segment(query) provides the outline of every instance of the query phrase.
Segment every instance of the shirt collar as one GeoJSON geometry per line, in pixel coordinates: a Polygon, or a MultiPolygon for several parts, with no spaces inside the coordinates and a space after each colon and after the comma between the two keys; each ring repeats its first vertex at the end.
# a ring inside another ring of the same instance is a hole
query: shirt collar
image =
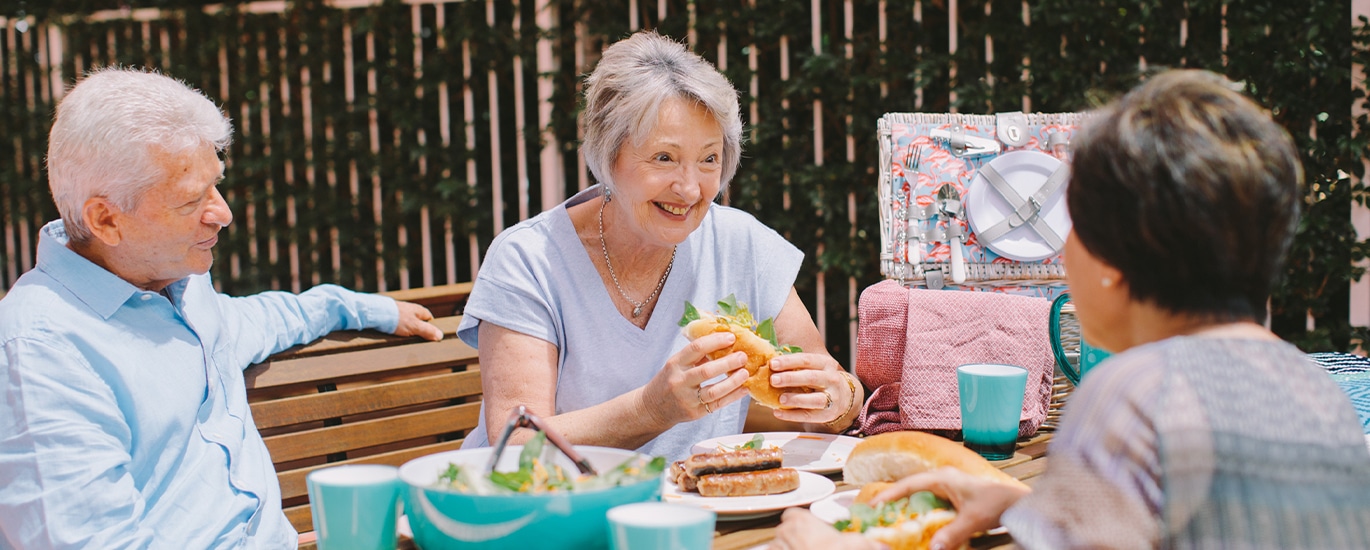
{"type": "Polygon", "coordinates": [[[37,268],[50,276],[103,318],[108,319],[132,296],[140,290],[130,283],[84,257],[67,247],[68,237],[62,220],[55,220],[44,226],[40,232],[37,259],[37,268]]]}

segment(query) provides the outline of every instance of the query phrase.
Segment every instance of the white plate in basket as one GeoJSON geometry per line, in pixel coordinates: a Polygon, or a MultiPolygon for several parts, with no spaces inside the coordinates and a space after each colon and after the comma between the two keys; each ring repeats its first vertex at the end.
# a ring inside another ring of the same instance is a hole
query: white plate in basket
{"type": "MultiPolygon", "coordinates": [[[[1014,151],[999,156],[988,163],[1023,197],[1029,196],[1037,191],[1055,170],[1062,166],[1062,161],[1050,155],[1035,151],[1014,151]]],[[[978,172],[967,187],[965,210],[972,229],[977,235],[1005,219],[1013,210],[1008,201],[978,172]]],[[[1031,225],[1024,223],[990,242],[980,241],[981,245],[1008,259],[1024,262],[1033,262],[1049,258],[1061,252],[1052,248],[1031,225]]],[[[1066,185],[1062,184],[1043,204],[1038,215],[1063,241],[1072,228],[1065,199],[1066,185]]]]}

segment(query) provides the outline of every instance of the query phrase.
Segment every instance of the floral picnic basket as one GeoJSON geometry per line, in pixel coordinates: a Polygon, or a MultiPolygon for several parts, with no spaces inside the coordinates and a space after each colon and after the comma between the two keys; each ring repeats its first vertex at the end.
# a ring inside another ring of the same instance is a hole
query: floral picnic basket
{"type": "Polygon", "coordinates": [[[1085,114],[1080,113],[971,115],[948,113],[887,113],[878,122],[881,167],[879,181],[882,274],[912,287],[988,290],[1053,298],[1065,284],[1060,250],[1071,225],[1063,196],[1069,176],[1070,142],[1085,114]]]}

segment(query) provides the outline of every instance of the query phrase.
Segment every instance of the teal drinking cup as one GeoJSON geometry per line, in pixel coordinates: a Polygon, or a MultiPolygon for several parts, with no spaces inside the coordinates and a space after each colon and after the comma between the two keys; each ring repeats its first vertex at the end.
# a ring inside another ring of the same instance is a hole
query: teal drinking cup
{"type": "Polygon", "coordinates": [[[398,500],[402,484],[398,477],[398,469],[392,466],[380,465],[347,465],[320,469],[312,472],[306,478],[318,548],[322,550],[393,550],[396,546],[396,528],[398,500]]]}
{"type": "Polygon", "coordinates": [[[707,550],[712,547],[716,517],[715,512],[683,504],[660,502],[645,502],[616,506],[608,511],[607,516],[610,535],[610,549],[615,550],[707,550]]]}
{"type": "Polygon", "coordinates": [[[1015,449],[1028,372],[1025,368],[1018,366],[980,363],[957,366],[957,372],[964,444],[989,460],[1004,460],[1012,457],[1015,449]]]}

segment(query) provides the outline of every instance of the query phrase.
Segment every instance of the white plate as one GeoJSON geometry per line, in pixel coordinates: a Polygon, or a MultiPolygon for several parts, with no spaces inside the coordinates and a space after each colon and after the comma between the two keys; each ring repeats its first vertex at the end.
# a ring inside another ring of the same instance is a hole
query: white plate
{"type": "MultiPolygon", "coordinates": [[[[1061,161],[1051,155],[1034,151],[1014,151],[999,156],[988,163],[1004,177],[1005,181],[1023,197],[1034,194],[1055,170],[1062,165],[1061,161]]],[[[977,235],[1005,219],[1013,209],[983,176],[978,173],[967,187],[965,209],[972,229],[977,235]]],[[[980,245],[988,248],[1003,257],[1022,262],[1034,262],[1054,256],[1060,252],[1051,248],[1035,229],[1028,224],[1023,224],[991,242],[981,241],[980,245]]],[[[1071,228],[1065,197],[1066,185],[1062,184],[1043,204],[1039,216],[1064,241],[1071,228]]]]}
{"type": "Polygon", "coordinates": [[[849,508],[854,502],[859,490],[854,489],[833,494],[814,502],[810,507],[810,511],[817,517],[827,523],[833,523],[850,518],[849,508]]]}
{"type": "MultiPolygon", "coordinates": [[[[783,467],[793,468],[802,471],[824,474],[841,471],[850,452],[861,440],[853,437],[829,434],[790,432],[767,432],[759,434],[765,437],[764,447],[779,447],[784,449],[783,467]]],[[[757,435],[751,433],[719,437],[703,441],[694,445],[691,450],[692,454],[718,451],[723,447],[734,447],[747,442],[757,435]]]]}
{"type": "Polygon", "coordinates": [[[732,497],[704,497],[694,492],[680,492],[674,484],[669,481],[663,481],[662,501],[687,504],[714,511],[718,514],[718,519],[724,521],[750,519],[772,515],[790,507],[807,505],[832,494],[835,489],[833,481],[821,475],[800,471],[800,486],[794,491],[778,494],[758,496],[732,497]]]}
{"type": "MultiPolygon", "coordinates": [[[[849,508],[854,502],[859,490],[854,489],[832,494],[827,497],[814,502],[810,507],[810,511],[817,517],[827,523],[833,523],[851,518],[849,508]]],[[[1003,534],[1007,532],[1004,527],[999,527],[990,530],[984,534],[991,535],[1003,534]]]]}

